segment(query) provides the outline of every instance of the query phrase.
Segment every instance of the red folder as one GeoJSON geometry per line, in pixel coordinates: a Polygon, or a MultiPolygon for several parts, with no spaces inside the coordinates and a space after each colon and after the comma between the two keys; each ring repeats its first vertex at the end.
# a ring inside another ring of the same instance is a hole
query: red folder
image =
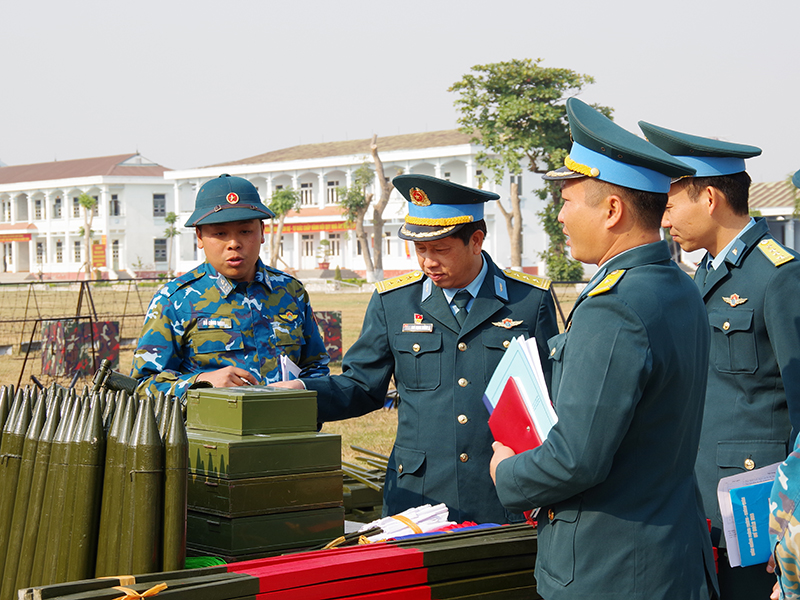
{"type": "Polygon", "coordinates": [[[519,389],[513,377],[509,377],[504,387],[496,406],[489,418],[488,423],[495,440],[509,447],[517,453],[532,449],[541,445],[541,440],[537,433],[536,428],[519,389]]]}

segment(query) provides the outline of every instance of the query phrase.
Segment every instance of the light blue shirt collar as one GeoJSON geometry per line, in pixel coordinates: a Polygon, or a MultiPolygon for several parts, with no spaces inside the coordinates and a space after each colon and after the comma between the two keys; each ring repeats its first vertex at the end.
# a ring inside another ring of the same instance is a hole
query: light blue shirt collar
{"type": "Polygon", "coordinates": [[[453,311],[455,312],[455,307],[452,303],[452,300],[456,293],[462,289],[466,290],[470,293],[471,298],[466,308],[469,311],[485,279],[485,277],[488,272],[488,265],[486,260],[482,256],[482,267],[479,273],[467,287],[463,288],[443,288],[442,290],[445,298],[453,311]]]}
{"type": "Polygon", "coordinates": [[[709,267],[710,265],[710,270],[716,270],[723,262],[734,245],[745,232],[755,225],[755,220],[751,217],[748,223],[726,246],[717,256],[710,260],[709,267]]]}

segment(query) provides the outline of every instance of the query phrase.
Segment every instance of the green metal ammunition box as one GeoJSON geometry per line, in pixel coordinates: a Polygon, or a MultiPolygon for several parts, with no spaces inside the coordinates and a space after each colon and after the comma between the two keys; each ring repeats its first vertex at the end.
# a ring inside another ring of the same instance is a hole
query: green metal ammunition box
{"type": "Polygon", "coordinates": [[[335,434],[315,433],[273,434],[239,436],[225,433],[193,430],[188,430],[189,450],[189,473],[227,479],[238,479],[337,470],[341,469],[341,437],[335,434]]]}
{"type": "Polygon", "coordinates": [[[304,510],[340,507],[343,501],[342,472],[338,470],[312,473],[230,480],[202,476],[193,474],[189,476],[188,499],[188,507],[194,511],[229,517],[239,517],[304,510]]]}
{"type": "Polygon", "coordinates": [[[187,395],[187,428],[201,430],[222,432],[241,435],[304,432],[315,432],[317,428],[317,415],[316,392],[305,390],[288,390],[263,386],[245,386],[225,388],[202,388],[190,390],[187,395]]]}
{"type": "Polygon", "coordinates": [[[231,519],[211,516],[193,511],[188,511],[187,526],[187,545],[200,550],[215,551],[235,556],[286,549],[306,547],[321,544],[343,535],[344,511],[342,507],[254,516],[231,519]]]}

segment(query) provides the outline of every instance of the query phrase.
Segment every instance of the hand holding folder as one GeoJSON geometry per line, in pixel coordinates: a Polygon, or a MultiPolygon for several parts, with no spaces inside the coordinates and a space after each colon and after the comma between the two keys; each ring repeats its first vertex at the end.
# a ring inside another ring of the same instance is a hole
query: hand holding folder
{"type": "Polygon", "coordinates": [[[535,339],[531,338],[526,340],[520,337],[512,340],[510,345],[497,367],[484,394],[484,402],[490,414],[489,425],[495,439],[513,450],[517,453],[537,447],[546,437],[551,428],[557,421],[557,417],[550,401],[535,339]]]}

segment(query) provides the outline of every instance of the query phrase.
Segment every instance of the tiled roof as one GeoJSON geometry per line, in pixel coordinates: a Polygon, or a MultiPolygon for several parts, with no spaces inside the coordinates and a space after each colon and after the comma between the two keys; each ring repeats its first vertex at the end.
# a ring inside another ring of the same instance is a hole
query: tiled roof
{"type": "Polygon", "coordinates": [[[749,194],[749,205],[750,209],[757,210],[773,208],[786,208],[792,210],[794,209],[795,195],[800,193],[792,184],[787,181],[778,181],[780,182],[751,183],[749,194]]]}
{"type": "MultiPolygon", "coordinates": [[[[344,141],[301,145],[274,151],[243,159],[209,166],[221,166],[255,164],[319,158],[338,156],[346,156],[362,154],[369,156],[371,139],[344,141]]],[[[454,129],[431,132],[381,137],[377,138],[378,147],[380,152],[399,150],[439,147],[468,144],[472,136],[454,129]]]]}
{"type": "Polygon", "coordinates": [[[165,171],[170,170],[165,167],[151,163],[137,154],[122,154],[124,155],[58,161],[26,165],[15,165],[0,167],[0,184],[5,184],[96,176],[147,177],[161,177],[165,171]]]}

